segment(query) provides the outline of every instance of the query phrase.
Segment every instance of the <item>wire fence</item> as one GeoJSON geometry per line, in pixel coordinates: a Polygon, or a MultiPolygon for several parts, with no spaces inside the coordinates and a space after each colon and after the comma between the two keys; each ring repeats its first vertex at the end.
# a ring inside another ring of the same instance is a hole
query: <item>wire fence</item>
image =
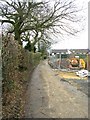
{"type": "MultiPolygon", "coordinates": [[[[57,69],[62,69],[73,70],[77,70],[81,69],[80,66],[80,60],[82,59],[84,64],[85,64],[84,70],[85,69],[87,69],[87,61],[88,57],[87,59],[87,53],[85,56],[85,54],[81,56],[81,54],[77,56],[79,56],[79,58],[76,58],[75,57],[75,56],[78,57],[75,55],[74,54],[72,58],[72,54],[71,56],[69,55],[62,55],[59,57],[58,57],[54,55],[50,56],[48,62],[49,60],[49,64],[50,64],[52,68],[57,69]],[[75,65],[72,65],[71,63],[71,59],[73,62],[74,59],[75,58],[76,60],[76,62],[79,62],[75,65]]],[[[83,68],[83,67],[82,66],[82,68],[83,68]]]]}

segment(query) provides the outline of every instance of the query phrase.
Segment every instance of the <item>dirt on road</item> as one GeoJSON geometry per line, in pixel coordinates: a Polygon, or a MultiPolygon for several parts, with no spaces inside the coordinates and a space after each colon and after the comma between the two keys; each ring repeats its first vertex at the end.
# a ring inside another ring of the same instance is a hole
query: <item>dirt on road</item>
{"type": "Polygon", "coordinates": [[[48,65],[47,60],[45,60],[40,63],[34,71],[30,82],[28,86],[28,88],[27,92],[25,96],[26,96],[25,116],[25,118],[88,118],[88,99],[87,95],[86,95],[82,92],[77,90],[77,88],[71,85],[67,82],[61,81],[60,78],[52,68],[48,65]]]}

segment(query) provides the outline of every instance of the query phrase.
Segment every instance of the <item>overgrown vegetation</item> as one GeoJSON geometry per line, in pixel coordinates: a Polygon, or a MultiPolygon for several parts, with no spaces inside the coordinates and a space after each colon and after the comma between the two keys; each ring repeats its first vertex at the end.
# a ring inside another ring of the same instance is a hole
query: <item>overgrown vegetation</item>
{"type": "Polygon", "coordinates": [[[27,85],[30,80],[30,76],[33,70],[38,64],[40,60],[41,54],[39,53],[33,53],[25,50],[19,45],[17,41],[16,41],[10,36],[11,37],[7,37],[3,38],[3,42],[2,57],[3,62],[2,63],[3,68],[2,72],[3,78],[2,84],[3,82],[2,89],[2,95],[3,101],[2,99],[3,105],[2,104],[3,109],[2,110],[3,114],[3,118],[14,118],[23,117],[23,113],[25,98],[24,100],[25,91],[27,87],[27,85]]]}

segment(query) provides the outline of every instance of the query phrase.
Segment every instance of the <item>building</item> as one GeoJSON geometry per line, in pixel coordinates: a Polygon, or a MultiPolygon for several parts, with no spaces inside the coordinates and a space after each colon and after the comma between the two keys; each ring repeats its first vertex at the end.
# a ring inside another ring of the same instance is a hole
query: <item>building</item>
{"type": "Polygon", "coordinates": [[[90,50],[86,49],[52,49],[52,52],[51,53],[55,54],[59,53],[60,54],[88,54],[88,51],[90,50]]]}
{"type": "MultiPolygon", "coordinates": [[[[84,59],[86,63],[87,64],[87,59],[88,57],[87,56],[89,52],[89,50],[87,49],[53,49],[52,48],[51,55],[54,59],[56,61],[60,61],[60,64],[56,66],[62,66],[62,68],[67,68],[69,64],[68,60],[66,60],[74,57],[77,57],[81,59],[84,59]]],[[[89,63],[88,64],[89,66],[89,63]]],[[[86,66],[87,66],[87,65],[86,65],[86,66]]]]}

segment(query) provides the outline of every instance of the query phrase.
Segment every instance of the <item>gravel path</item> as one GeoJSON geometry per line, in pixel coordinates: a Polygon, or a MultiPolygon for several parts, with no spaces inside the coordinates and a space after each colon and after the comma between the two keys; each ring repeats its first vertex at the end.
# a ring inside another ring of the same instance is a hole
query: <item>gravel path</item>
{"type": "Polygon", "coordinates": [[[56,75],[55,71],[53,71],[47,63],[47,61],[44,61],[40,63],[33,73],[31,81],[28,87],[27,93],[26,95],[26,99],[25,114],[25,118],[88,118],[88,99],[87,95],[86,95],[82,92],[76,89],[77,88],[71,85],[67,82],[61,81],[59,77],[56,75]]]}

